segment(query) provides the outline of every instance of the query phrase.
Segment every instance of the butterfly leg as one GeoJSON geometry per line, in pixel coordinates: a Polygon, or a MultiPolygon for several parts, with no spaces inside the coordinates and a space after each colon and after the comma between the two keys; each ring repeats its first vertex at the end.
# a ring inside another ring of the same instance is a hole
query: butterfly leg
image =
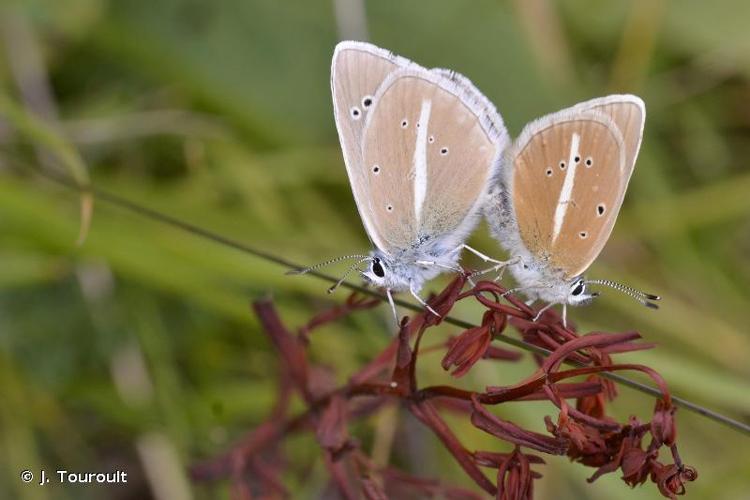
{"type": "MultiPolygon", "coordinates": [[[[464,270],[457,266],[452,266],[439,263],[434,261],[419,260],[415,262],[420,265],[429,266],[435,266],[453,271],[459,274],[463,274],[464,270]]],[[[475,286],[475,284],[471,278],[471,276],[467,276],[469,282],[471,286],[475,286]]]]}
{"type": "Polygon", "coordinates": [[[394,320],[397,326],[399,325],[399,320],[395,304],[392,295],[391,291],[388,287],[386,290],[386,294],[393,313],[394,320]]]}
{"type": "MultiPolygon", "coordinates": [[[[552,285],[537,284],[526,286],[518,287],[507,290],[500,296],[505,297],[508,295],[513,294],[519,291],[527,290],[540,289],[551,288],[552,285]]],[[[531,321],[537,321],[546,310],[556,304],[554,303],[549,303],[540,310],[531,321]]],[[[529,298],[525,303],[527,306],[531,306],[535,301],[536,303],[537,298],[529,298]]]]}
{"type": "Polygon", "coordinates": [[[411,285],[410,286],[410,292],[413,297],[426,309],[437,317],[439,318],[442,316],[438,313],[418,295],[411,285]]]}
{"type": "Polygon", "coordinates": [[[507,289],[503,294],[502,292],[501,297],[505,297],[509,295],[512,295],[518,292],[529,288],[530,287],[517,287],[515,288],[507,289]]]}
{"type": "Polygon", "coordinates": [[[554,301],[553,303],[548,304],[538,311],[537,313],[532,320],[532,321],[536,322],[542,315],[544,312],[555,305],[554,301]]]}
{"type": "Polygon", "coordinates": [[[468,245],[463,244],[457,249],[465,249],[480,258],[487,263],[493,263],[495,265],[487,269],[475,272],[471,275],[482,275],[491,272],[499,271],[498,275],[495,279],[496,282],[502,279],[505,269],[509,266],[520,262],[520,257],[512,258],[506,261],[501,261],[488,256],[468,245]]]}
{"type": "Polygon", "coordinates": [[[562,313],[562,317],[563,327],[566,328],[567,328],[567,303],[563,303],[562,313]]]}
{"type": "MultiPolygon", "coordinates": [[[[543,285],[532,285],[512,288],[505,291],[500,297],[505,297],[508,295],[514,294],[520,291],[528,290],[539,289],[551,288],[551,285],[543,285]]],[[[526,305],[531,305],[538,299],[532,298],[526,301],[526,305]]]]}
{"type": "Polygon", "coordinates": [[[502,261],[492,258],[468,245],[463,244],[457,248],[456,251],[459,251],[464,249],[472,253],[481,259],[485,262],[490,262],[498,265],[499,266],[504,266],[510,263],[516,259],[512,259],[508,261],[502,261]]]}

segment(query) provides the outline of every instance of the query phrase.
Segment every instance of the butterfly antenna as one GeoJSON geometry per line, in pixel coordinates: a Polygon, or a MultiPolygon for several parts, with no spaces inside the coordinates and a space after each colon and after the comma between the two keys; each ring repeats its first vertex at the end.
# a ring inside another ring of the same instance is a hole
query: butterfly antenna
{"type": "Polygon", "coordinates": [[[290,275],[302,275],[307,273],[332,264],[345,260],[356,258],[364,259],[370,257],[366,255],[356,254],[352,255],[342,256],[323,262],[317,264],[303,269],[296,269],[287,271],[285,274],[290,275]]]}
{"type": "Polygon", "coordinates": [[[367,256],[362,258],[347,269],[340,279],[333,285],[327,290],[327,293],[331,294],[342,284],[352,271],[358,268],[358,266],[364,262],[369,261],[374,259],[371,257],[367,256]]]}
{"type": "Polygon", "coordinates": [[[659,309],[658,305],[650,301],[657,301],[662,298],[659,296],[640,291],[626,285],[609,280],[586,280],[585,284],[594,284],[607,286],[627,295],[636,300],[645,306],[654,309],[659,309]]]}

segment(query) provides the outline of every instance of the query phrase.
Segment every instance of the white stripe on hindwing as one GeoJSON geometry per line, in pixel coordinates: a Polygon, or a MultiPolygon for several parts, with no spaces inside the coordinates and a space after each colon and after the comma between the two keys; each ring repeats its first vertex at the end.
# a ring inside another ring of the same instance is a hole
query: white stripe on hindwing
{"type": "Polygon", "coordinates": [[[554,216],[554,226],[553,230],[552,243],[554,243],[559,235],[568,207],[571,202],[570,197],[573,189],[577,164],[574,160],[576,156],[580,157],[579,150],[580,137],[578,133],[574,133],[571,140],[571,146],[567,166],[567,170],[563,185],[560,194],[554,216]]]}
{"type": "Polygon", "coordinates": [[[426,152],[428,126],[431,110],[431,100],[422,100],[420,115],[416,125],[414,126],[418,126],[413,162],[414,173],[414,204],[415,218],[418,225],[421,221],[421,215],[427,189],[427,150],[426,152]]]}

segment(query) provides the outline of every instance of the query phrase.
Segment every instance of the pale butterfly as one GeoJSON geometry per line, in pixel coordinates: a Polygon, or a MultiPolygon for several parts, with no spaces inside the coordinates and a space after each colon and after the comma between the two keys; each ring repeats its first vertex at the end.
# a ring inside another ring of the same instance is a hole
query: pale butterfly
{"type": "Polygon", "coordinates": [[[599,294],[588,292],[588,285],[595,284],[609,286],[629,295],[648,307],[658,308],[651,300],[659,300],[658,296],[645,293],[609,280],[585,280],[583,274],[600,253],[611,233],[639,152],[645,119],[645,105],[641,99],[632,95],[612,95],[587,101],[529,123],[504,156],[500,181],[492,187],[484,211],[493,235],[514,259],[509,268],[520,286],[513,291],[522,291],[533,301],[538,299],[549,302],[538,314],[555,304],[563,304],[563,322],[566,320],[567,305],[580,305],[588,303],[599,294]]]}
{"type": "Polygon", "coordinates": [[[368,236],[375,248],[369,255],[345,256],[307,269],[302,272],[345,259],[359,259],[329,291],[335,289],[352,270],[367,262],[367,268],[359,272],[369,283],[385,289],[396,317],[391,291],[408,291],[425,307],[436,314],[418,295],[424,283],[447,270],[462,272],[458,262],[462,249],[468,249],[486,261],[501,263],[465,245],[465,240],[478,222],[491,180],[497,176],[501,153],[510,141],[502,120],[492,103],[483,96],[468,79],[457,73],[442,69],[429,70],[391,52],[363,42],[343,41],[336,46],[332,61],[331,80],[335,120],[348,175],[356,204],[368,236]]]}

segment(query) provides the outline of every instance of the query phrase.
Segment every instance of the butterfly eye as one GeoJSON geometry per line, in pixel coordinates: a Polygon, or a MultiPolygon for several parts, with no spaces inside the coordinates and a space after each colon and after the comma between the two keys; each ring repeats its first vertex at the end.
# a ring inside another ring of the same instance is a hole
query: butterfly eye
{"type": "Polygon", "coordinates": [[[579,296],[580,295],[584,292],[585,288],[585,287],[582,281],[578,281],[576,285],[571,292],[571,295],[575,296],[579,296]]]}
{"type": "Polygon", "coordinates": [[[385,275],[384,269],[382,265],[381,264],[379,259],[375,259],[373,262],[372,266],[372,270],[376,277],[383,278],[385,275]]]}

